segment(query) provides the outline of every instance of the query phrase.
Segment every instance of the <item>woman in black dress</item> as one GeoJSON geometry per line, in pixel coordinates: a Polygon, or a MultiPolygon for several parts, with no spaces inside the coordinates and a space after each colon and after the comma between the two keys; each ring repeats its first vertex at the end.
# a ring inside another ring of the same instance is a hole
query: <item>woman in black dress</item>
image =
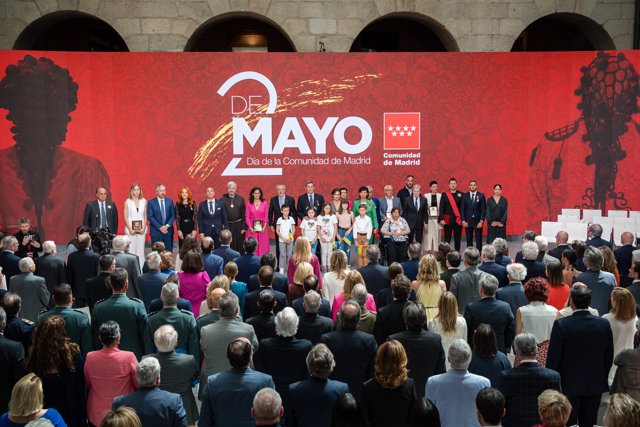
{"type": "Polygon", "coordinates": [[[190,235],[194,237],[197,235],[196,224],[196,203],[193,199],[191,191],[188,187],[182,187],[178,196],[176,204],[176,221],[178,232],[179,248],[181,248],[185,237],[190,235]]]}
{"type": "Polygon", "coordinates": [[[487,244],[491,244],[495,238],[502,238],[506,239],[506,228],[508,203],[506,198],[502,196],[502,188],[501,184],[494,184],[493,191],[494,195],[487,200],[487,204],[486,221],[488,225],[487,238],[487,244]]]}

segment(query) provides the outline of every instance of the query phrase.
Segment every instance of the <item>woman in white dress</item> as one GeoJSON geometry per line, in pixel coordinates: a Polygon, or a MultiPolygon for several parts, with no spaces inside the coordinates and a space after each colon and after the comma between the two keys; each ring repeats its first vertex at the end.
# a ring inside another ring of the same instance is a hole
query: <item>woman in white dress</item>
{"type": "Polygon", "coordinates": [[[345,252],[341,250],[336,250],[332,252],[330,259],[330,269],[323,277],[323,285],[321,291],[323,298],[329,301],[331,305],[335,296],[336,295],[344,290],[344,282],[348,271],[347,266],[347,257],[345,252]]]}
{"type": "Polygon", "coordinates": [[[438,302],[438,313],[433,320],[428,320],[428,330],[441,336],[443,349],[444,349],[446,369],[449,370],[451,367],[447,357],[449,348],[455,339],[460,339],[467,340],[467,325],[465,319],[458,312],[458,305],[456,297],[452,293],[447,291],[442,294],[438,302]]]}
{"type": "MultiPolygon", "coordinates": [[[[637,328],[636,303],[633,295],[627,288],[614,288],[611,294],[611,311],[601,317],[609,321],[613,334],[614,354],[614,358],[622,351],[626,349],[633,349],[634,337],[637,328]]],[[[617,367],[614,363],[610,369],[609,378],[609,386],[613,381],[617,367]]]]}
{"type": "Polygon", "coordinates": [[[147,213],[146,209],[147,205],[146,201],[143,196],[141,188],[137,183],[131,185],[128,197],[125,201],[124,208],[124,214],[125,234],[129,236],[130,242],[129,252],[139,257],[140,266],[144,265],[145,259],[145,245],[147,225],[147,213]]]}

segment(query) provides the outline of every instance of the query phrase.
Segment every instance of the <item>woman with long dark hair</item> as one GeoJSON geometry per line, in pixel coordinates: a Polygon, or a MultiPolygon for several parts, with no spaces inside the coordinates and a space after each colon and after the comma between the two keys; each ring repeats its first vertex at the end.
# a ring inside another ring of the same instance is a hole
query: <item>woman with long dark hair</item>
{"type": "Polygon", "coordinates": [[[258,247],[255,252],[255,255],[260,256],[270,251],[269,235],[268,230],[268,203],[265,202],[261,188],[256,186],[251,189],[246,206],[246,224],[248,228],[246,232],[246,238],[253,237],[258,241],[258,247]]]}

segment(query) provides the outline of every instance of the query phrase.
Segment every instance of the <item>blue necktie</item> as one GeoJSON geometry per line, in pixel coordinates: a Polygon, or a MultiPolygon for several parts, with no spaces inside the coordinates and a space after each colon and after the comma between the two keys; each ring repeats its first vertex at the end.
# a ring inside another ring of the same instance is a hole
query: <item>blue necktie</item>
{"type": "Polygon", "coordinates": [[[106,212],[104,204],[104,202],[100,202],[100,216],[101,214],[100,228],[105,229],[107,228],[106,212]]]}
{"type": "Polygon", "coordinates": [[[160,199],[160,205],[162,221],[162,225],[166,225],[166,214],[165,210],[164,199],[160,199]]]}

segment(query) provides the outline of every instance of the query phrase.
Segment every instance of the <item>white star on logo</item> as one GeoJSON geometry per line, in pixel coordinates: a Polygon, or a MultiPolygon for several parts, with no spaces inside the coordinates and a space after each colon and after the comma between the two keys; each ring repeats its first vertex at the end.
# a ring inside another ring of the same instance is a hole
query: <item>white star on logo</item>
{"type": "Polygon", "coordinates": [[[397,134],[398,133],[394,131],[393,133],[392,131],[392,136],[394,136],[394,138],[397,134]]]}
{"type": "Polygon", "coordinates": [[[393,126],[389,126],[388,129],[388,131],[391,131],[389,132],[393,131],[393,126]]]}
{"type": "Polygon", "coordinates": [[[408,136],[412,136],[412,132],[410,131],[408,131],[407,134],[408,136]]]}
{"type": "Polygon", "coordinates": [[[411,126],[411,130],[414,131],[416,130],[416,126],[411,126]]]}
{"type": "Polygon", "coordinates": [[[400,132],[400,136],[404,136],[405,133],[402,131],[400,132]]]}
{"type": "Polygon", "coordinates": [[[405,132],[409,130],[409,127],[405,125],[403,129],[405,132]]]}
{"type": "Polygon", "coordinates": [[[396,126],[396,131],[400,131],[401,129],[401,127],[400,126],[396,126]]]}

